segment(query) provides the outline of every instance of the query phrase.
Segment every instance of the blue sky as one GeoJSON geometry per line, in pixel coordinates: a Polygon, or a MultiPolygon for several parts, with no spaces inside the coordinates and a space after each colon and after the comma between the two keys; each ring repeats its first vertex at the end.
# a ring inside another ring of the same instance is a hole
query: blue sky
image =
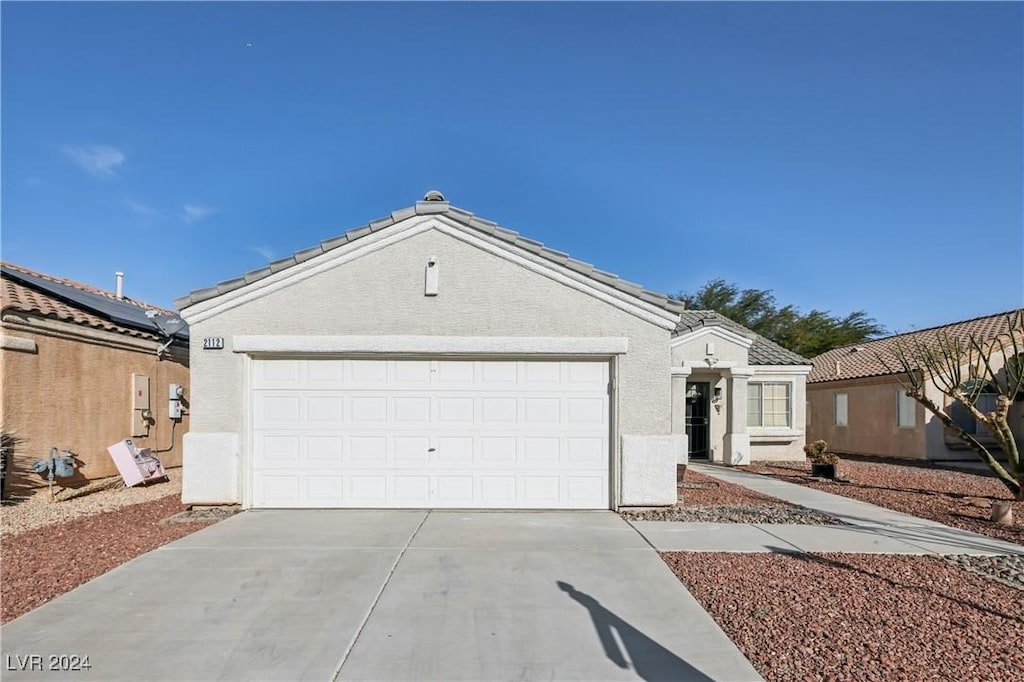
{"type": "Polygon", "coordinates": [[[122,269],[128,295],[166,306],[189,291],[227,279],[411,204],[429,188],[441,189],[452,203],[655,290],[674,294],[719,277],[746,287],[773,290],[780,302],[842,314],[861,308],[891,330],[903,331],[1017,307],[1024,303],[1023,5],[1019,3],[285,4],[253,3],[3,3],[2,13],[2,256],[6,260],[110,289],[122,269]]]}

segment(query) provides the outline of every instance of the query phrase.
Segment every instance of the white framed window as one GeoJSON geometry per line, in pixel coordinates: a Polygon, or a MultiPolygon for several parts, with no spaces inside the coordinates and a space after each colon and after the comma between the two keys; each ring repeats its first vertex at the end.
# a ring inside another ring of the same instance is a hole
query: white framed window
{"type": "Polygon", "coordinates": [[[752,426],[775,427],[787,427],[791,425],[791,384],[787,382],[753,382],[748,384],[747,425],[752,426]]]}
{"type": "Polygon", "coordinates": [[[834,425],[839,426],[848,426],[848,394],[844,393],[838,393],[834,395],[834,425]]]}
{"type": "Polygon", "coordinates": [[[917,401],[912,397],[907,395],[903,388],[896,388],[896,402],[897,422],[898,428],[916,428],[916,423],[917,401]]]}

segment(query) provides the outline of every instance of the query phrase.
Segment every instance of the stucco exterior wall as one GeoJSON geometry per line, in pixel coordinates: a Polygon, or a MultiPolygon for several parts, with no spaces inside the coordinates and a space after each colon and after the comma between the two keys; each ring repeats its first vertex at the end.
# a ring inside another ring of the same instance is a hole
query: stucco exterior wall
{"type": "Polygon", "coordinates": [[[748,349],[727,339],[710,334],[705,334],[693,339],[680,342],[673,345],[672,352],[673,365],[681,365],[686,361],[701,362],[707,355],[707,344],[712,343],[714,347],[714,356],[721,362],[733,363],[737,365],[744,366],[748,364],[748,349]]]}
{"type": "MultiPolygon", "coordinates": [[[[808,384],[808,398],[813,412],[808,431],[808,440],[826,439],[835,452],[866,455],[935,460],[973,460],[977,456],[946,429],[941,421],[919,404],[915,404],[915,428],[899,428],[897,424],[896,397],[902,389],[894,377],[885,377],[808,384]],[[848,427],[836,427],[833,422],[833,400],[836,393],[848,393],[848,427]]],[[[1019,448],[1024,450],[1024,402],[1018,401],[1010,407],[1009,422],[1019,448]]],[[[927,396],[938,405],[948,406],[951,401],[929,382],[926,389],[927,396]]],[[[996,443],[982,426],[976,437],[986,445],[996,443]]],[[[995,371],[1001,371],[1001,357],[992,358],[995,371]]]]}
{"type": "Polygon", "coordinates": [[[830,450],[840,453],[894,457],[912,459],[926,459],[925,436],[926,422],[933,418],[919,405],[915,406],[915,428],[900,428],[897,424],[897,382],[887,378],[868,379],[807,385],[807,390],[811,413],[810,423],[807,428],[809,442],[822,439],[829,443],[830,450]],[[834,395],[845,392],[848,397],[848,426],[834,425],[834,395]]]}
{"type": "Polygon", "coordinates": [[[629,351],[616,357],[616,411],[619,435],[662,435],[670,433],[670,331],[551,279],[437,230],[428,230],[203,320],[191,320],[193,384],[192,429],[195,433],[237,433],[243,457],[247,446],[247,356],[233,351],[233,337],[247,335],[463,336],[470,337],[627,337],[629,351]],[[439,295],[424,296],[425,265],[432,256],[439,267],[439,295]],[[202,350],[203,337],[224,337],[226,347],[221,350],[202,350]]]}
{"type": "Polygon", "coordinates": [[[0,350],[2,385],[2,426],[27,440],[9,470],[8,491],[46,487],[46,480],[29,469],[35,460],[49,457],[51,447],[71,447],[79,466],[73,479],[58,479],[61,485],[73,486],[119,473],[105,448],[131,434],[132,373],[149,376],[154,422],[150,425],[148,437],[132,437],[137,446],[168,450],[157,455],[166,467],[179,467],[182,460],[182,437],[189,427],[188,414],[175,426],[172,443],[167,396],[169,383],[185,385],[186,399],[190,396],[188,356],[156,358],[156,343],[51,320],[41,320],[6,313],[2,329],[5,340],[14,341],[0,350]],[[18,350],[9,346],[24,346],[23,341],[35,342],[35,350],[18,350]]]}

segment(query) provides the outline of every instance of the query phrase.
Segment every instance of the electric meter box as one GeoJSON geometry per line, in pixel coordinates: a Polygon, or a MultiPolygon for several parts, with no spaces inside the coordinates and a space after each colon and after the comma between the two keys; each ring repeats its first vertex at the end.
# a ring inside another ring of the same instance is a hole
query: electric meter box
{"type": "Polygon", "coordinates": [[[166,474],[159,459],[152,455],[151,448],[137,448],[130,439],[125,439],[108,447],[108,451],[119,471],[127,487],[132,487],[141,483],[148,483],[155,480],[166,478],[166,474]]]}

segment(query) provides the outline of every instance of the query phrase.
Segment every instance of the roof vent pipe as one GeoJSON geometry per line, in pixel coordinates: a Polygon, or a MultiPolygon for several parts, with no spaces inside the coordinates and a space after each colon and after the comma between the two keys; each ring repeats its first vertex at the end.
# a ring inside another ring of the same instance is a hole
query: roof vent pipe
{"type": "Polygon", "coordinates": [[[440,191],[436,190],[429,190],[424,196],[423,200],[429,202],[445,202],[446,200],[444,196],[440,191]]]}
{"type": "Polygon", "coordinates": [[[123,288],[124,286],[124,273],[120,271],[115,272],[116,280],[116,296],[119,300],[124,298],[123,288]]]}

